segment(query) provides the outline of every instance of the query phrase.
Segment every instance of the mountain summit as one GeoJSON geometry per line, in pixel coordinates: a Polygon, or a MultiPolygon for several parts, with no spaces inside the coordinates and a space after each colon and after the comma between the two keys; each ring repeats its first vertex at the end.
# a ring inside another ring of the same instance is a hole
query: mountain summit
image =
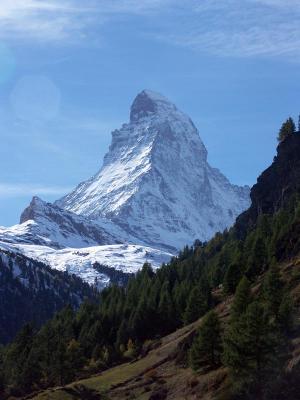
{"type": "Polygon", "coordinates": [[[179,110],[175,105],[162,95],[145,89],[137,95],[131,107],[129,124],[123,124],[121,128],[112,132],[112,142],[104,159],[103,166],[96,175],[82,183],[69,194],[55,203],[57,206],[95,221],[105,218],[135,238],[136,242],[170,250],[178,249],[197,238],[207,241],[216,231],[221,231],[233,224],[236,217],[249,206],[249,188],[232,185],[223,174],[207,163],[207,151],[194,124],[188,116],[179,110]]]}
{"type": "Polygon", "coordinates": [[[206,241],[218,231],[222,231],[233,224],[237,215],[246,209],[250,204],[249,188],[232,185],[217,169],[211,167],[207,161],[207,151],[192,120],[166,98],[149,90],[144,90],[134,99],[130,112],[130,121],[112,133],[112,141],[101,168],[97,174],[81,184],[68,195],[52,204],[35,197],[21,215],[20,224],[8,228],[0,227],[0,249],[20,254],[47,264],[54,268],[78,275],[83,279],[100,287],[107,285],[113,275],[125,272],[134,274],[148,260],[155,269],[166,261],[186,244],[192,244],[195,239],[206,241]]]}
{"type": "Polygon", "coordinates": [[[132,104],[130,114],[130,122],[134,123],[143,118],[148,117],[154,114],[171,112],[173,111],[177,111],[176,106],[170,102],[167,98],[155,92],[148,90],[144,90],[138,94],[132,104]]]}

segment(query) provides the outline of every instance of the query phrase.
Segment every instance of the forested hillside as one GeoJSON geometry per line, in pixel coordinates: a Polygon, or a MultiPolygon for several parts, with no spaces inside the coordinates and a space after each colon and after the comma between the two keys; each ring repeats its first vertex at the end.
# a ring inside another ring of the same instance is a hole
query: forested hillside
{"type": "Polygon", "coordinates": [[[28,258],[22,255],[12,253],[0,249],[0,343],[4,344],[12,340],[16,334],[26,322],[31,321],[37,329],[38,328],[68,303],[76,310],[85,299],[96,299],[97,294],[95,290],[76,276],[66,273],[54,270],[42,263],[28,258]]]}
{"type": "Polygon", "coordinates": [[[293,291],[299,282],[299,275],[291,269],[283,276],[281,269],[285,262],[293,259],[300,253],[300,161],[300,134],[292,132],[280,142],[274,162],[259,178],[251,193],[252,204],[249,210],[239,217],[236,224],[228,231],[216,234],[208,243],[195,242],[193,246],[184,248],[177,257],[154,273],[147,263],[135,277],[130,279],[126,288],[113,286],[102,291],[98,304],[84,303],[76,314],[69,306],[58,314],[38,331],[30,326],[25,326],[14,342],[2,350],[2,388],[7,395],[21,396],[32,391],[56,385],[64,385],[73,380],[98,373],[122,362],[144,357],[151,348],[151,342],[203,317],[198,333],[177,351],[183,365],[193,368],[196,377],[208,370],[226,369],[228,376],[226,398],[255,399],[294,399],[294,393],[285,389],[299,367],[297,361],[288,374],[286,367],[292,339],[297,336],[298,325],[295,317],[298,304],[293,296],[293,291]],[[232,295],[235,295],[229,314],[225,321],[220,321],[218,308],[232,302],[232,295]]]}

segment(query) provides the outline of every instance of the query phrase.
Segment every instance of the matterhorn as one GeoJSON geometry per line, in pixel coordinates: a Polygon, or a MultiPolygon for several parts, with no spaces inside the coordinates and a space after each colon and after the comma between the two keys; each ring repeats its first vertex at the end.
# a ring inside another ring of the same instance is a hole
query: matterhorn
{"type": "Polygon", "coordinates": [[[216,233],[230,227],[241,212],[248,208],[250,201],[248,185],[242,187],[231,184],[219,170],[210,166],[207,160],[207,151],[192,120],[166,98],[159,94],[145,89],[135,97],[130,112],[130,120],[119,129],[112,132],[112,141],[99,172],[89,179],[81,183],[70,193],[53,204],[47,203],[36,197],[32,201],[21,217],[20,224],[13,227],[0,229],[0,247],[24,254],[47,263],[54,268],[73,272],[90,282],[95,278],[94,264],[98,263],[128,272],[135,272],[147,260],[156,268],[186,245],[191,245],[196,239],[207,241],[216,233]]]}
{"type": "Polygon", "coordinates": [[[232,185],[219,170],[211,167],[207,161],[207,151],[192,120],[166,98],[149,90],[143,90],[135,99],[131,107],[130,122],[112,133],[112,142],[101,169],[94,177],[82,183],[68,195],[56,203],[61,208],[89,218],[96,222],[98,218],[107,218],[127,232],[129,236],[135,237],[138,242],[175,251],[192,242],[197,238],[203,241],[210,239],[217,231],[221,231],[233,224],[237,216],[249,206],[249,188],[232,185]]]}

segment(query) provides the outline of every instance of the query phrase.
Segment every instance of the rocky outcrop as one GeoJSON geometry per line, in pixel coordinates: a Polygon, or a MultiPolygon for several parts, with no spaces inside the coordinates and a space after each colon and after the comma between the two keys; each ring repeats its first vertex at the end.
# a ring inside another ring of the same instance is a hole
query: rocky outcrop
{"type": "Polygon", "coordinates": [[[264,214],[272,215],[285,205],[293,195],[300,192],[300,133],[298,132],[290,136],[278,145],[277,150],[277,154],[274,158],[273,162],[270,167],[265,170],[258,178],[256,184],[252,187],[250,195],[251,199],[251,207],[239,217],[237,221],[237,229],[243,230],[254,225],[259,215],[264,214]]]}

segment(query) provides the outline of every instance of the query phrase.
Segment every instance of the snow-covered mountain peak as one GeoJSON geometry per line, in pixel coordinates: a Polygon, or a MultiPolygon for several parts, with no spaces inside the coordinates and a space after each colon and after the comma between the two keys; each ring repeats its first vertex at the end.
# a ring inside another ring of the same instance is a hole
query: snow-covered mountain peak
{"type": "Polygon", "coordinates": [[[220,171],[210,166],[207,161],[207,151],[194,124],[190,118],[165,97],[149,90],[143,90],[135,99],[130,110],[130,120],[112,133],[112,142],[104,159],[102,168],[94,176],[78,185],[71,193],[52,204],[35,197],[21,215],[21,224],[8,228],[0,227],[0,248],[10,249],[43,261],[56,268],[76,273],[89,282],[93,281],[95,277],[94,262],[120,269],[140,268],[144,261],[150,261],[157,267],[161,261],[166,261],[186,244],[192,244],[195,239],[205,241],[211,238],[217,231],[221,231],[233,224],[236,217],[250,205],[249,188],[232,185],[220,171]]]}
{"type": "Polygon", "coordinates": [[[158,93],[148,90],[144,90],[137,95],[132,104],[130,114],[130,122],[133,123],[138,121],[143,118],[148,117],[154,114],[166,114],[177,111],[176,106],[165,97],[158,93]]]}
{"type": "Polygon", "coordinates": [[[47,203],[45,202],[37,196],[34,196],[31,201],[29,205],[22,213],[20,217],[20,224],[24,223],[27,221],[31,220],[35,220],[47,207],[47,203]]]}
{"type": "Polygon", "coordinates": [[[131,107],[130,122],[112,132],[112,142],[101,169],[96,175],[81,184],[72,192],[56,203],[60,207],[96,221],[100,218],[105,218],[110,220],[136,239],[136,243],[141,243],[173,251],[196,239],[207,240],[217,231],[221,231],[233,223],[237,215],[249,205],[249,187],[240,188],[231,184],[222,174],[207,163],[207,151],[194,124],[189,117],[163,96],[152,91],[144,90],[135,99],[131,107]]]}
{"type": "Polygon", "coordinates": [[[45,202],[35,195],[27,208],[23,212],[20,218],[20,224],[8,228],[0,227],[0,241],[11,243],[22,243],[42,245],[46,245],[53,248],[75,247],[76,248],[106,244],[120,243],[120,237],[124,238],[125,233],[120,232],[120,229],[113,233],[116,230],[112,224],[103,224],[101,220],[96,224],[84,217],[60,208],[56,205],[45,202]]]}
{"type": "MultiPolygon", "coordinates": [[[[166,136],[170,136],[170,130],[173,135],[171,139],[178,141],[184,140],[189,141],[196,141],[201,148],[202,157],[206,159],[207,155],[206,149],[200,138],[197,130],[190,117],[176,107],[170,100],[158,93],[148,90],[144,90],[138,94],[132,104],[130,112],[130,124],[124,124],[122,128],[127,128],[128,135],[132,135],[134,139],[144,137],[151,139],[151,128],[157,136],[157,140],[162,139],[166,136]]],[[[116,140],[125,139],[124,129],[121,129],[123,135],[121,139],[117,130],[113,132],[113,145],[116,140]]]]}

